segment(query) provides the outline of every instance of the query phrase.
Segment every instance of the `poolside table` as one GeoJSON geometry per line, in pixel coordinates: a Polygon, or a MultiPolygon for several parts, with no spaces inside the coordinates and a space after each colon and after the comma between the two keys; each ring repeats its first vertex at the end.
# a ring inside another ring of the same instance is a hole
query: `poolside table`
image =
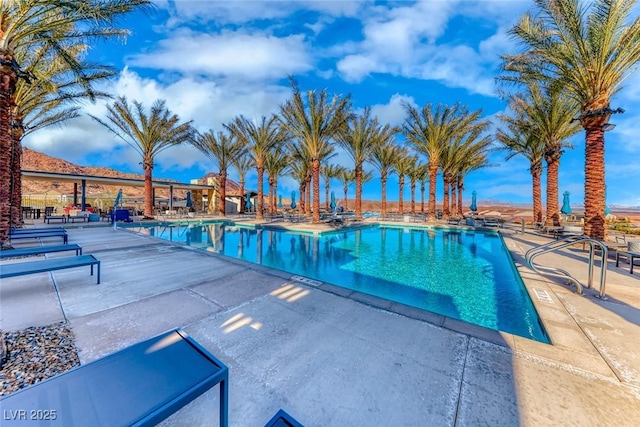
{"type": "Polygon", "coordinates": [[[619,261],[621,256],[627,259],[627,260],[630,264],[630,274],[633,274],[634,266],[634,260],[639,259],[640,261],[640,253],[628,251],[620,250],[619,249],[616,253],[616,267],[619,267],[619,261]]]}

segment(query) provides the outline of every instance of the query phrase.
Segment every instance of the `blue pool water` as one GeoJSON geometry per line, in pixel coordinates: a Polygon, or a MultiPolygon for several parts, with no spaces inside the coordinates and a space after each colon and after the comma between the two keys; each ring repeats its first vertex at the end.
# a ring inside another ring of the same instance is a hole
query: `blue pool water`
{"type": "Polygon", "coordinates": [[[325,233],[321,235],[299,234],[266,228],[248,228],[220,222],[200,225],[164,226],[136,229],[144,233],[236,258],[351,289],[497,330],[503,331],[545,342],[549,342],[532,304],[499,234],[492,232],[376,226],[356,230],[325,233]]]}

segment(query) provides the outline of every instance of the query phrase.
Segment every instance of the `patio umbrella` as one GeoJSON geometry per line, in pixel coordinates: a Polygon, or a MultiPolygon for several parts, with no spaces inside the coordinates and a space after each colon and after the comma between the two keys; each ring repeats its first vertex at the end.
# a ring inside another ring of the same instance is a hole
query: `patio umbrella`
{"type": "Polygon", "coordinates": [[[282,195],[277,196],[279,197],[279,200],[277,206],[278,208],[282,208],[283,207],[282,200],[282,195]]]}
{"type": "Polygon", "coordinates": [[[295,191],[292,191],[291,196],[291,205],[290,203],[291,209],[296,209],[297,205],[296,206],[295,195],[295,191]]]}
{"type": "Polygon", "coordinates": [[[476,200],[477,196],[477,192],[474,190],[472,193],[472,201],[470,207],[469,205],[469,209],[473,212],[476,212],[477,210],[476,200]]]}
{"type": "Polygon", "coordinates": [[[570,193],[566,190],[563,194],[563,205],[560,211],[564,214],[568,215],[572,213],[572,210],[570,206],[570,193]]]}
{"type": "Polygon", "coordinates": [[[248,192],[246,193],[245,208],[246,210],[250,210],[252,206],[250,195],[250,193],[248,192]]]}
{"type": "Polygon", "coordinates": [[[186,200],[185,205],[187,208],[191,208],[193,207],[193,203],[192,198],[191,191],[187,191],[186,196],[186,200]]]}
{"type": "Polygon", "coordinates": [[[330,208],[332,211],[335,210],[336,206],[336,202],[335,195],[334,191],[331,191],[330,206],[330,208]]]}

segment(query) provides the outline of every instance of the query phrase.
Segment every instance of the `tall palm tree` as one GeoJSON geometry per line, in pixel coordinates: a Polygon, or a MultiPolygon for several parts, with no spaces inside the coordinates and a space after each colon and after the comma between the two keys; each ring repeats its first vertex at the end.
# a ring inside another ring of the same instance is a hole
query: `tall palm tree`
{"type": "Polygon", "coordinates": [[[355,181],[355,175],[354,171],[346,168],[343,168],[340,172],[338,178],[342,183],[343,187],[344,195],[344,205],[343,207],[346,212],[348,209],[348,189],[350,184],[355,181]]]}
{"type": "Polygon", "coordinates": [[[526,13],[510,31],[511,35],[526,48],[522,53],[503,56],[505,74],[504,79],[518,82],[551,81],[552,87],[562,87],[580,106],[580,113],[577,118],[586,132],[585,167],[585,218],[584,231],[587,236],[598,239],[606,239],[605,212],[604,126],[612,114],[624,111],[610,107],[610,98],[622,88],[622,83],[637,69],[636,65],[640,60],[640,17],[634,16],[637,0],[597,0],[587,3],[577,0],[535,0],[537,10],[526,13]]]}
{"type": "Polygon", "coordinates": [[[267,155],[265,165],[265,170],[268,175],[269,191],[270,189],[269,203],[270,213],[275,213],[277,210],[276,202],[277,194],[277,185],[278,177],[285,174],[291,162],[291,158],[287,152],[283,147],[274,147],[267,155]]]}
{"type": "Polygon", "coordinates": [[[194,132],[190,121],[181,123],[179,117],[171,112],[166,108],[164,100],[156,100],[151,107],[149,116],[145,111],[143,104],[137,101],[133,101],[133,106],[129,105],[126,97],[120,97],[112,104],[107,106],[107,112],[106,121],[98,117],[91,115],[91,117],[129,145],[141,155],[144,172],[145,190],[145,197],[144,218],[153,218],[153,198],[152,175],[155,157],[160,153],[169,148],[192,140],[194,132]]]}
{"type": "Polygon", "coordinates": [[[344,167],[339,165],[325,163],[321,169],[321,173],[325,180],[325,208],[328,212],[330,209],[330,186],[331,180],[338,177],[344,167]]]}
{"type": "Polygon", "coordinates": [[[401,216],[404,211],[403,197],[405,180],[405,176],[409,174],[410,171],[418,161],[417,156],[411,155],[407,149],[403,148],[398,151],[398,155],[394,163],[394,168],[398,175],[399,194],[398,201],[398,211],[401,216]]]}
{"type": "Polygon", "coordinates": [[[420,209],[421,213],[425,213],[425,196],[426,184],[429,178],[428,171],[428,164],[424,163],[420,165],[419,171],[415,172],[418,174],[418,178],[420,182],[420,197],[421,195],[420,202],[421,206],[420,209]]]}
{"type": "Polygon", "coordinates": [[[489,146],[491,139],[481,139],[478,143],[472,145],[467,148],[465,157],[463,156],[464,161],[459,166],[456,178],[456,182],[458,193],[458,215],[462,215],[463,204],[462,204],[464,185],[464,179],[469,172],[490,166],[487,155],[489,146]]]}
{"type": "Polygon", "coordinates": [[[416,213],[416,202],[415,193],[417,184],[422,178],[427,176],[426,164],[415,163],[409,170],[408,174],[410,181],[411,207],[411,213],[414,214],[416,213]]]}
{"type": "Polygon", "coordinates": [[[293,155],[294,160],[292,161],[290,171],[290,175],[298,182],[299,186],[299,204],[298,212],[305,212],[305,199],[304,195],[306,192],[306,188],[310,174],[310,171],[308,163],[300,160],[299,158],[293,155]]]}
{"type": "Polygon", "coordinates": [[[435,216],[436,200],[436,177],[441,164],[441,157],[445,148],[460,130],[467,129],[471,123],[477,121],[481,113],[479,110],[472,113],[467,112],[466,106],[457,103],[453,106],[439,105],[434,110],[430,103],[419,109],[405,103],[405,109],[408,115],[403,125],[403,131],[408,141],[419,153],[423,154],[428,158],[429,170],[429,195],[428,210],[429,215],[435,216]]]}
{"type": "Polygon", "coordinates": [[[241,193],[240,204],[240,213],[244,213],[246,204],[245,201],[245,188],[246,176],[249,170],[255,166],[253,159],[247,152],[243,155],[231,162],[238,173],[239,177],[240,195],[241,193]]]}
{"type": "Polygon", "coordinates": [[[358,116],[354,116],[342,130],[338,133],[337,140],[354,162],[354,168],[356,189],[355,200],[355,213],[356,219],[362,219],[362,178],[364,171],[364,163],[370,160],[377,146],[391,138],[397,130],[389,125],[381,125],[376,118],[370,118],[370,108],[365,108],[364,113],[358,116]]]}
{"type": "Polygon", "coordinates": [[[260,220],[263,219],[263,201],[264,193],[263,189],[264,179],[265,162],[267,154],[272,148],[288,141],[288,135],[279,125],[279,119],[274,115],[268,119],[263,115],[259,123],[250,120],[242,116],[235,118],[232,122],[225,126],[230,132],[233,135],[248,148],[249,152],[253,159],[257,173],[257,194],[256,219],[260,220]]]}
{"type": "Polygon", "coordinates": [[[351,115],[350,96],[342,97],[336,95],[329,101],[326,91],[307,91],[305,102],[296,82],[293,78],[289,78],[293,93],[292,98],[281,105],[279,118],[283,126],[296,142],[301,145],[310,161],[313,190],[313,214],[312,223],[320,223],[320,166],[323,159],[322,154],[328,152],[331,147],[331,141],[346,124],[351,115]]]}
{"type": "Polygon", "coordinates": [[[390,140],[377,146],[373,153],[371,161],[374,166],[379,170],[381,182],[381,217],[385,218],[387,214],[387,204],[386,191],[388,176],[389,173],[394,173],[395,171],[394,164],[397,157],[398,157],[400,148],[396,145],[394,141],[390,139],[390,140]]]}
{"type": "Polygon", "coordinates": [[[49,61],[64,61],[69,72],[75,76],[75,82],[83,88],[83,97],[95,100],[94,79],[91,70],[95,65],[80,61],[76,53],[78,46],[84,45],[87,40],[106,40],[127,36],[130,31],[113,27],[117,19],[136,9],[151,8],[151,0],[119,0],[95,2],[88,8],[85,0],[73,0],[62,2],[51,0],[0,1],[0,201],[0,245],[4,246],[8,240],[12,213],[12,200],[21,200],[21,186],[12,181],[19,163],[15,160],[21,147],[15,145],[22,128],[19,117],[13,117],[17,84],[19,79],[28,84],[47,82],[53,77],[36,68],[34,62],[17,62],[29,58],[37,58],[45,51],[49,61]],[[12,121],[17,130],[11,129],[12,121]]]}
{"type": "Polygon", "coordinates": [[[565,149],[574,147],[566,140],[580,130],[580,124],[573,120],[579,107],[575,101],[556,89],[541,89],[536,83],[528,85],[526,98],[514,97],[514,101],[523,103],[517,108],[521,108],[530,119],[533,129],[537,136],[545,145],[544,159],[547,165],[547,182],[546,186],[547,216],[546,225],[560,226],[560,215],[558,199],[559,195],[558,186],[558,174],[560,159],[565,149]]]}
{"type": "MultiPolygon", "coordinates": [[[[18,58],[18,62],[31,69],[38,75],[39,79],[28,84],[22,79],[17,80],[12,110],[11,135],[13,148],[10,154],[12,184],[10,204],[12,208],[11,221],[12,226],[17,227],[22,225],[21,205],[22,185],[22,177],[21,162],[22,146],[21,142],[23,137],[38,130],[53,125],[57,125],[79,116],[77,105],[69,106],[73,102],[89,96],[87,92],[68,69],[67,63],[56,58],[50,58],[46,53],[46,48],[32,54],[25,58],[18,58]]],[[[99,64],[92,67],[87,66],[86,70],[94,80],[99,80],[109,77],[114,73],[99,64]]],[[[78,56],[83,55],[88,47],[78,44],[73,49],[69,49],[69,53],[78,56]]],[[[93,96],[98,97],[107,97],[103,92],[94,91],[93,96]]]]}
{"type": "Polygon", "coordinates": [[[533,129],[527,123],[506,115],[499,115],[498,118],[506,123],[507,129],[498,129],[496,136],[499,146],[496,148],[507,152],[507,161],[516,156],[520,155],[526,158],[529,162],[529,168],[532,178],[533,214],[534,222],[542,222],[541,183],[541,178],[545,148],[545,144],[538,138],[533,129]]]}
{"type": "Polygon", "coordinates": [[[219,195],[218,206],[221,216],[226,216],[226,182],[228,174],[228,168],[235,163],[246,154],[247,149],[244,141],[239,140],[232,134],[219,131],[216,135],[213,130],[203,133],[198,133],[191,143],[204,154],[212,159],[217,165],[219,170],[218,177],[219,195]]]}

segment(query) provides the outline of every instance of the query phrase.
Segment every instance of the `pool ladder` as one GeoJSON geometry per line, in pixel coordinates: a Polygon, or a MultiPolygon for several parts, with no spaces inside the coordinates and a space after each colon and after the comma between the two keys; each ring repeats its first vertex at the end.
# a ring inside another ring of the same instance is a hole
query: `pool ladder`
{"type": "Polygon", "coordinates": [[[530,268],[542,275],[557,277],[565,279],[571,283],[575,284],[577,293],[583,296],[583,285],[567,271],[561,268],[551,267],[538,265],[533,262],[536,257],[540,255],[558,250],[578,243],[589,244],[588,282],[586,287],[591,289],[593,282],[594,261],[596,246],[600,249],[602,256],[600,274],[599,293],[595,296],[607,301],[605,292],[607,267],[607,261],[608,251],[606,245],[601,241],[584,236],[570,236],[563,239],[555,240],[551,242],[528,250],[525,254],[525,259],[530,268]]]}

